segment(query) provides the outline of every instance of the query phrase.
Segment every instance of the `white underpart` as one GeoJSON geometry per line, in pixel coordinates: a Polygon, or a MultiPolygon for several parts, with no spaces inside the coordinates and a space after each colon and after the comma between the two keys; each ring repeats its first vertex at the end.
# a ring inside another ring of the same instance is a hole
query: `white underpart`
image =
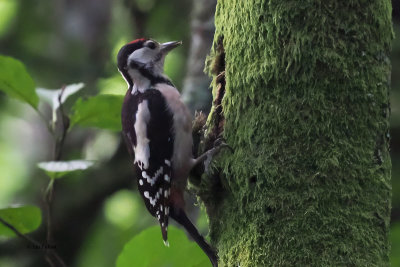
{"type": "Polygon", "coordinates": [[[156,172],[153,176],[154,177],[150,177],[145,171],[142,171],[142,177],[146,179],[148,181],[146,182],[152,185],[150,186],[153,186],[157,179],[163,172],[163,167],[161,166],[156,172]]]}
{"type": "MultiPolygon", "coordinates": [[[[191,115],[188,109],[181,100],[178,90],[174,87],[163,83],[155,85],[155,89],[159,90],[165,98],[167,103],[168,108],[174,116],[173,115],[174,143],[174,152],[172,158],[172,164],[173,168],[176,172],[179,170],[183,172],[182,174],[176,173],[178,175],[187,175],[190,170],[193,161],[192,152],[192,136],[191,132],[192,128],[191,126],[192,120],[191,115]]],[[[171,163],[166,161],[164,162],[168,165],[171,163]]]]}
{"type": "Polygon", "coordinates": [[[148,108],[148,102],[149,101],[145,100],[138,105],[138,110],[136,114],[136,118],[134,126],[136,134],[136,140],[137,142],[133,149],[134,149],[135,159],[134,163],[138,163],[139,167],[143,170],[148,168],[149,164],[150,151],[149,144],[149,140],[147,137],[147,125],[150,119],[150,112],[148,108]]]}

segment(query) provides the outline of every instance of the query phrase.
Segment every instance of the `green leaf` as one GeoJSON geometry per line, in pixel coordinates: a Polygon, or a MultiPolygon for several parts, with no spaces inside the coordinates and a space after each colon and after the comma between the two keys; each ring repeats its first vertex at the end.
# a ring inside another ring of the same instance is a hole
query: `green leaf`
{"type": "Polygon", "coordinates": [[[201,266],[206,267],[211,266],[211,264],[207,257],[195,242],[189,241],[184,231],[180,230],[173,226],[169,226],[168,231],[168,237],[170,246],[166,247],[163,243],[161,235],[161,231],[159,226],[154,226],[143,231],[128,242],[118,257],[116,265],[118,267],[146,267],[150,266],[155,267],[167,266],[182,267],[193,267],[201,266]]]}
{"type": "Polygon", "coordinates": [[[105,94],[120,95],[124,96],[126,94],[127,88],[126,82],[124,80],[120,74],[116,74],[116,75],[106,78],[102,78],[98,79],[97,86],[99,90],[100,94],[105,94]]]}
{"type": "Polygon", "coordinates": [[[4,92],[9,96],[25,102],[29,104],[36,109],[38,104],[39,99],[35,91],[35,86],[34,82],[31,77],[26,70],[24,65],[19,61],[13,58],[0,55],[0,91],[4,92]]]}
{"type": "Polygon", "coordinates": [[[38,167],[46,172],[50,178],[55,179],[60,178],[68,173],[80,170],[85,170],[93,166],[94,162],[93,161],[85,160],[74,160],[70,161],[56,161],[42,162],[38,163],[38,167]]]}
{"type": "MultiPolygon", "coordinates": [[[[41,215],[41,211],[38,207],[34,206],[22,206],[20,207],[12,207],[8,208],[0,209],[0,218],[1,218],[14,227],[20,232],[24,234],[31,232],[37,229],[40,225],[42,220],[41,215]]],[[[10,229],[0,222],[0,236],[4,236],[11,237],[16,236],[14,232],[10,229]]]]}
{"type": "Polygon", "coordinates": [[[109,129],[115,131],[121,131],[121,112],[123,100],[124,96],[120,95],[104,95],[98,95],[90,98],[86,100],[79,99],[73,107],[73,113],[71,117],[71,126],[75,125],[79,125],[83,127],[95,127],[105,129],[109,129]]]}

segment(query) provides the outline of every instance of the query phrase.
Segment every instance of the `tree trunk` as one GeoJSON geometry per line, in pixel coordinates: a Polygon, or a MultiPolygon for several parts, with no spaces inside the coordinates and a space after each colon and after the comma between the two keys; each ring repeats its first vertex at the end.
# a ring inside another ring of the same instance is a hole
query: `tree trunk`
{"type": "Polygon", "coordinates": [[[191,44],[187,64],[187,71],[182,92],[182,98],[193,114],[197,111],[201,111],[207,114],[210,110],[212,99],[210,84],[211,80],[208,75],[204,71],[204,64],[206,56],[210,50],[215,30],[214,23],[215,5],[216,7],[217,0],[193,0],[193,5],[191,19],[191,44]]]}
{"type": "Polygon", "coordinates": [[[389,247],[388,241],[391,191],[390,178],[391,163],[388,151],[389,137],[389,93],[390,64],[388,57],[393,36],[391,22],[391,4],[389,0],[353,1],[292,1],[220,0],[216,12],[216,31],[209,68],[214,76],[214,104],[208,122],[208,138],[213,139],[222,134],[234,152],[223,152],[218,159],[212,175],[208,175],[200,186],[199,194],[206,206],[210,221],[210,235],[212,244],[217,248],[221,266],[388,266],[389,247]]]}

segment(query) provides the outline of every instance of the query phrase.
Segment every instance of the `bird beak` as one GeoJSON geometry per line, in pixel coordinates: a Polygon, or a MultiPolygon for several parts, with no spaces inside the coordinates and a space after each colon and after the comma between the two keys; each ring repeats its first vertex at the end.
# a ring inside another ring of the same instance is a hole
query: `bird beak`
{"type": "Polygon", "coordinates": [[[167,54],[169,52],[173,49],[181,45],[182,43],[182,41],[173,41],[169,42],[163,43],[161,45],[161,49],[160,49],[163,54],[167,54]]]}

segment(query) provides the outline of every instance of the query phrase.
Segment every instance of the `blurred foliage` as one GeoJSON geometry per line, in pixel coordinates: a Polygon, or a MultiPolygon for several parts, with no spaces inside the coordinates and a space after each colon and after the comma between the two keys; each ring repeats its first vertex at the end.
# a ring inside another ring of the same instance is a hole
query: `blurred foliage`
{"type": "Polygon", "coordinates": [[[119,131],[121,130],[121,116],[120,112],[122,108],[123,96],[117,95],[98,95],[85,100],[81,99],[77,101],[73,108],[74,111],[71,117],[71,126],[78,125],[86,127],[95,127],[112,130],[119,131]]]}
{"type": "MultiPolygon", "coordinates": [[[[35,206],[23,206],[21,207],[15,207],[0,209],[0,218],[4,220],[10,224],[14,227],[21,233],[25,234],[33,231],[37,229],[40,225],[42,220],[41,217],[41,212],[39,208],[35,206]]],[[[8,236],[14,237],[15,233],[11,230],[0,223],[0,236],[8,236]]]]}
{"type": "Polygon", "coordinates": [[[115,153],[117,149],[119,144],[120,139],[116,136],[114,132],[104,130],[97,133],[87,141],[83,149],[84,158],[88,160],[92,160],[100,162],[110,160],[115,153]]]}
{"type": "Polygon", "coordinates": [[[0,54],[0,90],[4,92],[11,97],[18,99],[25,102],[29,104],[34,108],[38,106],[39,99],[35,91],[35,85],[31,77],[26,71],[25,66],[19,61],[10,57],[2,56],[0,54]]]}
{"type": "MultiPolygon", "coordinates": [[[[45,126],[57,133],[59,114],[57,101],[64,84],[85,82],[85,90],[72,90],[70,95],[68,85],[64,90],[63,109],[70,117],[70,125],[63,156],[64,163],[52,163],[50,174],[54,173],[54,166],[63,166],[70,170],[70,165],[65,163],[81,158],[99,161],[99,164],[108,164],[118,152],[120,142],[120,116],[119,112],[126,89],[126,84],[116,69],[116,55],[120,47],[135,38],[149,37],[161,42],[181,39],[185,45],[174,51],[166,58],[165,71],[180,89],[185,74],[186,54],[189,48],[190,1],[182,0],[124,0],[87,1],[40,1],[0,0],[0,54],[6,55],[5,59],[13,62],[6,62],[7,67],[0,64],[0,81],[11,77],[22,85],[12,88],[11,92],[30,92],[30,97],[16,95],[21,100],[30,99],[30,104],[39,110],[40,115],[35,113],[29,108],[6,98],[4,94],[0,93],[0,148],[0,208],[22,203],[39,203],[48,181],[36,166],[37,162],[47,162],[43,168],[48,169],[53,155],[53,141],[45,126]],[[24,79],[24,72],[32,74],[33,80],[24,79]],[[41,88],[36,90],[41,102],[38,102],[35,92],[35,84],[41,88]],[[50,125],[43,124],[43,119],[53,121],[50,125]],[[88,127],[101,128],[104,130],[87,129],[88,127]]],[[[99,211],[91,221],[90,227],[83,232],[82,247],[72,243],[67,246],[61,246],[62,254],[72,255],[67,260],[70,266],[114,266],[118,255],[127,241],[150,225],[155,225],[156,221],[147,212],[139,195],[131,190],[120,190],[109,196],[104,195],[99,211]]],[[[67,179],[57,180],[58,188],[67,187],[69,192],[56,191],[55,199],[65,204],[56,204],[55,220],[62,215],[66,223],[58,227],[64,227],[80,218],[70,217],[81,214],[79,227],[86,227],[86,217],[91,211],[67,209],[69,203],[88,203],[109,189],[100,181],[116,179],[107,172],[99,172],[100,177],[93,178],[94,184],[90,184],[91,179],[85,172],[75,172],[67,179]]],[[[43,254],[19,249],[19,257],[1,253],[3,243],[0,242],[0,266],[44,266],[33,262],[42,262],[32,259],[32,254],[41,259],[43,254]]],[[[64,235],[63,244],[69,244],[69,238],[76,236],[72,233],[64,235]]],[[[129,159],[124,149],[122,162],[129,159]]],[[[161,235],[157,235],[154,242],[161,242],[161,235]]],[[[117,177],[121,171],[117,167],[114,172],[117,177]]],[[[203,232],[206,220],[203,213],[203,232]]],[[[133,172],[127,168],[131,173],[131,189],[133,172]]]]}
{"type": "Polygon", "coordinates": [[[17,5],[19,4],[17,1],[13,0],[0,0],[0,15],[1,13],[0,20],[0,37],[7,33],[8,29],[9,30],[17,11],[17,5]]]}
{"type": "Polygon", "coordinates": [[[28,179],[28,172],[29,166],[25,163],[24,153],[19,149],[18,145],[20,142],[14,138],[9,137],[18,137],[18,130],[20,125],[15,117],[5,114],[0,114],[0,136],[0,188],[0,208],[5,206],[10,203],[10,200],[15,197],[16,193],[23,189],[28,179]]]}
{"type": "Polygon", "coordinates": [[[392,245],[391,256],[391,266],[395,267],[400,266],[400,223],[398,222],[396,223],[394,223],[391,228],[391,233],[390,237],[392,245]]]}
{"type": "Polygon", "coordinates": [[[124,245],[139,231],[152,224],[151,216],[140,216],[146,213],[145,207],[143,207],[142,200],[138,194],[128,190],[120,190],[107,198],[102,208],[102,212],[98,214],[95,224],[91,228],[79,254],[77,262],[77,266],[81,267],[92,266],[114,266],[118,255],[122,250],[124,245]]]}
{"type": "MultiPolygon", "coordinates": [[[[82,158],[99,161],[113,172],[101,172],[92,177],[84,172],[77,172],[60,181],[60,188],[67,187],[67,192],[57,191],[56,199],[67,199],[66,203],[57,204],[59,228],[71,224],[77,227],[88,227],[66,233],[61,246],[71,266],[90,266],[105,267],[114,266],[121,251],[127,242],[127,249],[132,249],[132,254],[120,256],[119,265],[136,254],[154,256],[154,260],[171,257],[171,262],[181,259],[192,260],[203,259],[199,266],[209,266],[209,261],[193,243],[188,241],[183,231],[170,226],[170,248],[164,247],[157,222],[147,212],[139,195],[133,189],[133,171],[129,178],[132,182],[127,189],[117,189],[110,195],[103,193],[111,185],[101,182],[102,178],[112,180],[122,174],[116,162],[127,162],[125,167],[129,170],[128,156],[125,149],[122,157],[118,154],[120,121],[119,112],[127,85],[116,69],[116,56],[121,46],[135,38],[150,37],[158,41],[182,40],[184,45],[166,57],[165,70],[179,89],[185,76],[186,57],[189,47],[190,7],[192,1],[180,0],[166,0],[42,1],[0,0],[0,54],[7,55],[0,57],[0,95],[0,195],[0,210],[14,204],[29,203],[40,204],[40,200],[48,181],[36,166],[38,162],[50,161],[53,143],[43,121],[30,107],[8,98],[4,93],[27,102],[38,110],[46,117],[56,117],[54,101],[49,106],[38,101],[35,91],[35,85],[44,88],[58,88],[39,93],[39,97],[44,101],[43,92],[54,99],[65,84],[84,82],[85,88],[63,102],[71,117],[71,125],[76,127],[69,134],[63,155],[63,160],[82,158]],[[87,210],[73,210],[68,203],[90,204],[87,210]],[[84,221],[97,205],[101,206],[91,220],[84,221]],[[69,238],[82,235],[82,243],[70,243],[69,238]],[[12,88],[3,85],[11,80],[18,83],[12,88]],[[104,130],[82,129],[86,127],[96,127],[104,130]],[[138,239],[141,245],[139,250],[135,244],[138,239]],[[112,162],[117,152],[119,158],[112,162]],[[149,225],[155,226],[146,230],[149,225]]],[[[0,267],[44,266],[34,263],[32,254],[42,257],[42,253],[29,251],[14,244],[0,242],[0,267]],[[2,246],[15,248],[14,254],[2,254],[2,246]]],[[[393,66],[392,83],[392,129],[400,129],[400,42],[397,38],[393,45],[392,62],[393,66]]],[[[393,210],[400,210],[400,148],[393,148],[393,210]]],[[[392,266],[400,266],[400,227],[398,222],[400,217],[395,217],[392,229],[392,266]]],[[[34,230],[40,223],[36,207],[14,216],[22,223],[26,218],[31,219],[23,231],[34,230]]],[[[202,233],[207,234],[207,217],[202,210],[198,222],[202,233]]],[[[400,36],[400,26],[395,24],[396,36],[400,36]]],[[[392,135],[393,142],[400,137],[392,135]]]]}
{"type": "Polygon", "coordinates": [[[160,234],[160,226],[154,226],[143,231],[126,244],[118,258],[116,266],[119,267],[136,267],[159,266],[189,267],[200,266],[211,266],[211,264],[206,256],[198,246],[197,244],[188,240],[186,234],[180,230],[172,226],[169,226],[168,233],[169,246],[168,247],[163,244],[160,234]]]}
{"type": "Polygon", "coordinates": [[[141,200],[137,194],[132,194],[132,192],[127,190],[121,190],[112,196],[105,202],[104,211],[105,217],[108,222],[122,229],[128,229],[133,226],[134,222],[139,220],[140,215],[138,211],[140,211],[141,200]]]}

